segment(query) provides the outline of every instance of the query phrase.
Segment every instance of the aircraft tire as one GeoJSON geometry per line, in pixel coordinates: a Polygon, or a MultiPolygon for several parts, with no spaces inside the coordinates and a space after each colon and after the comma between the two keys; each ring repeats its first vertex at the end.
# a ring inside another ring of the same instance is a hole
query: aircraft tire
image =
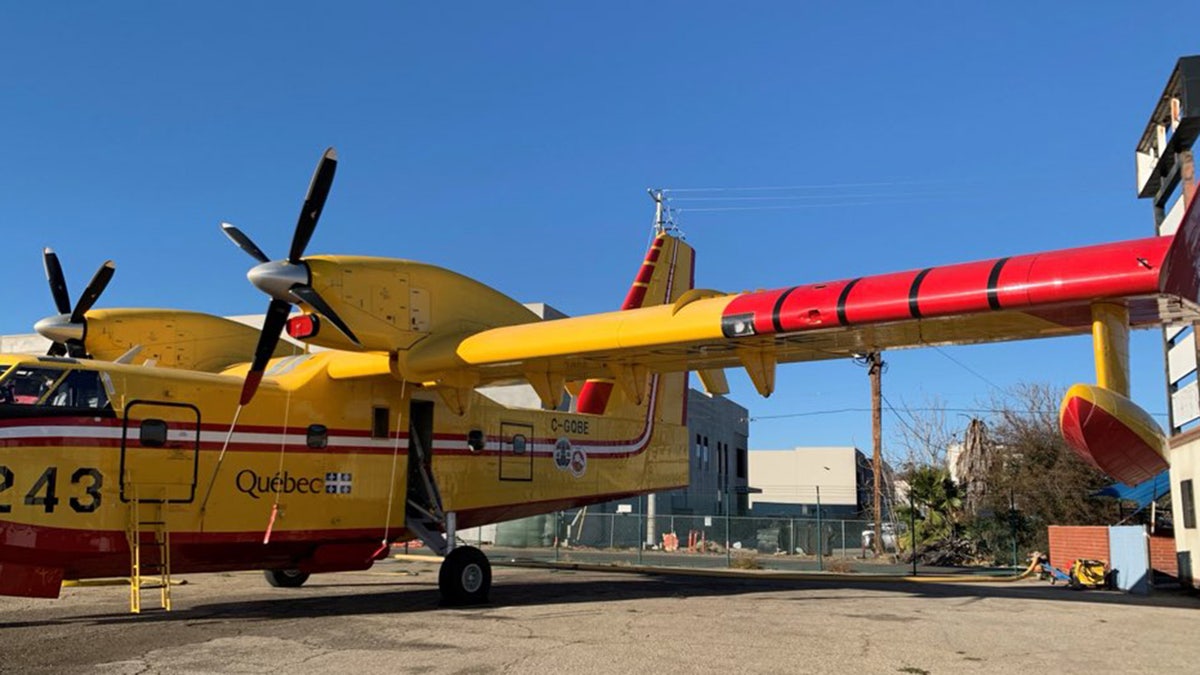
{"type": "Polygon", "coordinates": [[[294,588],[302,586],[310,576],[309,573],[294,569],[281,569],[279,570],[264,570],[265,577],[269,585],[273,587],[284,588],[294,588]]]}
{"type": "Polygon", "coordinates": [[[491,584],[492,575],[489,559],[478,549],[469,545],[453,549],[444,559],[439,570],[439,588],[444,605],[452,606],[475,605],[487,602],[491,584]]]}

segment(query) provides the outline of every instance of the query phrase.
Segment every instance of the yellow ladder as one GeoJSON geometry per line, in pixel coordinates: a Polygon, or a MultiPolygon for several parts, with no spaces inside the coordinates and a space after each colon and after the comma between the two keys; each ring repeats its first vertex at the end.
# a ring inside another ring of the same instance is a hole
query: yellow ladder
{"type": "Polygon", "coordinates": [[[127,535],[129,542],[131,558],[130,591],[130,608],[132,613],[140,613],[142,604],[141,591],[143,584],[143,572],[149,572],[149,577],[157,577],[160,591],[160,603],[162,610],[171,610],[170,585],[170,555],[169,534],[166,523],[162,500],[158,500],[143,505],[136,495],[130,505],[130,517],[127,535]],[[143,515],[143,506],[152,508],[152,514],[143,515]],[[151,534],[151,541],[143,542],[143,533],[151,534]],[[149,547],[147,559],[143,560],[143,549],[149,547]]]}

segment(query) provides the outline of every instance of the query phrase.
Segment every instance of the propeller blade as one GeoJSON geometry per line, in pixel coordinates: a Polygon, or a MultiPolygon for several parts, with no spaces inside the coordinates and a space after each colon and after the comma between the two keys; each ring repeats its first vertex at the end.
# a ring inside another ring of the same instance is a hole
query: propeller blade
{"type": "Polygon", "coordinates": [[[331,147],[325,151],[314,172],[296,227],[287,260],[293,264],[298,264],[313,234],[332,184],[337,164],[337,155],[335,149],[331,147]]]}
{"type": "Polygon", "coordinates": [[[45,271],[56,306],[60,314],[71,314],[71,303],[62,268],[57,256],[53,250],[47,247],[43,252],[45,271]]]}
{"type": "Polygon", "coordinates": [[[267,364],[273,354],[287,320],[291,307],[290,303],[281,300],[273,299],[269,305],[264,321],[259,341],[257,345],[254,358],[245,380],[239,404],[243,406],[249,403],[253,397],[260,383],[267,364]]]}
{"type": "Polygon", "coordinates": [[[91,308],[110,281],[115,271],[115,264],[110,260],[102,264],[84,291],[71,314],[70,320],[75,323],[83,322],[85,313],[91,308]]]}
{"type": "Polygon", "coordinates": [[[65,344],[57,342],[53,342],[47,353],[48,356],[54,356],[58,357],[67,356],[68,350],[65,344]]]}
{"type": "Polygon", "coordinates": [[[328,320],[349,339],[357,345],[362,345],[358,339],[349,327],[311,286],[297,285],[290,288],[290,293],[298,299],[309,305],[328,320]]]}
{"type": "Polygon", "coordinates": [[[245,234],[239,229],[232,224],[223,222],[221,227],[227,237],[237,245],[242,250],[257,260],[261,263],[269,262],[269,259],[255,243],[245,234]]]}

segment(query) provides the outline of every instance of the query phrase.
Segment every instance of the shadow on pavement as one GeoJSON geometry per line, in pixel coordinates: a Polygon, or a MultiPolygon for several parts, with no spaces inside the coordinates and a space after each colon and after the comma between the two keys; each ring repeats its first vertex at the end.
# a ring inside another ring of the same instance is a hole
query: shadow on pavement
{"type": "Polygon", "coordinates": [[[840,589],[906,594],[911,597],[984,599],[989,598],[1190,608],[1200,607],[1200,601],[1193,594],[1161,592],[1150,596],[1135,596],[1113,591],[1080,591],[1029,581],[1000,584],[920,583],[900,581],[848,580],[843,577],[827,580],[775,580],[768,577],[738,578],[693,577],[676,572],[668,576],[643,573],[539,571],[545,581],[531,582],[518,579],[523,573],[501,574],[493,586],[489,605],[464,608],[441,608],[436,583],[407,583],[403,588],[392,590],[382,583],[337,583],[336,575],[301,588],[282,590],[273,597],[259,597],[243,601],[200,604],[167,612],[144,613],[140,615],[105,613],[62,618],[0,622],[0,629],[49,625],[135,625],[207,621],[229,622],[444,611],[483,618],[503,608],[606,603],[645,599],[733,596],[769,592],[789,592],[793,594],[776,600],[800,602],[821,602],[839,598],[823,592],[820,596],[805,596],[806,591],[840,589]],[[360,592],[358,588],[379,590],[360,592]]]}

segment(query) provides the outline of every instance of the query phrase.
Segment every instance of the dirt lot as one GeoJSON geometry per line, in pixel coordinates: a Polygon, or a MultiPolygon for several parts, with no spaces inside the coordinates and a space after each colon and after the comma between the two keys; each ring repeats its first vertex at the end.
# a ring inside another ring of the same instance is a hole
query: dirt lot
{"type": "Polygon", "coordinates": [[[187,584],[174,588],[175,611],[129,615],[127,586],[67,588],[59,601],[0,598],[0,672],[203,673],[417,672],[422,673],[564,672],[571,673],[729,672],[834,673],[1190,672],[1196,666],[1199,599],[1181,595],[1136,598],[1108,591],[1077,592],[1035,581],[963,585],[828,581],[774,581],[496,568],[491,605],[467,609],[440,609],[433,564],[387,561],[368,572],[318,576],[301,589],[270,589],[258,573],[186,576],[187,584]]]}

